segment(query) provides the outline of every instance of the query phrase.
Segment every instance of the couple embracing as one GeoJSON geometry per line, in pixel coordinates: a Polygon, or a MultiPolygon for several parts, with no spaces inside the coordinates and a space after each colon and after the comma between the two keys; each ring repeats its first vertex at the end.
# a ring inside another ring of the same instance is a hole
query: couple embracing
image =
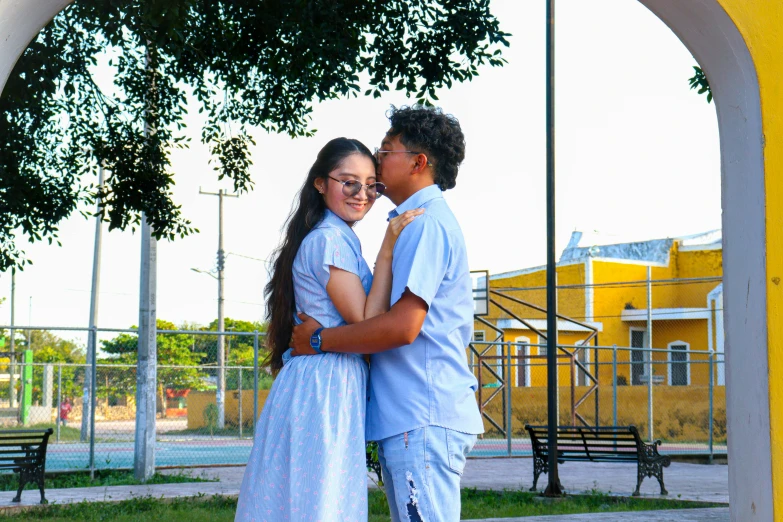
{"type": "Polygon", "coordinates": [[[389,112],[390,127],[375,155],[356,139],[336,138],[323,147],[309,172],[275,258],[272,277],[266,288],[269,364],[277,376],[257,424],[254,444],[240,492],[236,521],[366,521],[368,516],[365,441],[377,441],[385,491],[393,521],[457,522],[460,515],[460,480],[467,455],[483,428],[474,395],[477,383],[465,360],[473,322],[472,289],[464,240],[458,223],[441,194],[454,186],[466,144],[458,120],[436,109],[416,106],[395,108],[389,112]],[[372,272],[362,257],[360,241],[352,229],[382,193],[398,206],[389,215],[389,224],[372,272]]]}

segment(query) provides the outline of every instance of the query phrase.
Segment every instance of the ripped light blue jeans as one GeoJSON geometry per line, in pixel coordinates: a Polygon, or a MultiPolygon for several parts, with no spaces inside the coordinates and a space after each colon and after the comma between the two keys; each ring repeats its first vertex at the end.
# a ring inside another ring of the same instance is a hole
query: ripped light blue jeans
{"type": "Polygon", "coordinates": [[[390,510],[392,522],[458,522],[460,518],[461,503],[460,498],[460,482],[468,453],[476,442],[477,436],[463,433],[436,426],[428,426],[378,441],[379,447],[379,460],[382,467],[383,479],[390,510]]]}

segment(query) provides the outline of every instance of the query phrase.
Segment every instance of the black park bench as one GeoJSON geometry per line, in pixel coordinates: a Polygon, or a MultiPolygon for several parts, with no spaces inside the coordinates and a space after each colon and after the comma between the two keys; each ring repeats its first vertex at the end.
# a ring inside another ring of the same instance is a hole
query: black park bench
{"type": "MultiPolygon", "coordinates": [[[[637,462],[637,484],[633,496],[640,496],[640,487],[644,477],[655,477],[659,482],[662,496],[668,494],[664,486],[663,469],[671,464],[671,457],[658,454],[659,439],[650,445],[642,440],[635,426],[601,427],[557,426],[557,438],[558,462],[574,461],[601,462],[637,462]]],[[[548,473],[548,426],[536,426],[526,425],[525,428],[530,435],[533,450],[534,464],[534,482],[531,491],[535,491],[538,479],[541,473],[548,473]]]]}
{"type": "Polygon", "coordinates": [[[44,430],[0,430],[0,470],[10,470],[20,474],[18,491],[12,502],[20,502],[22,490],[28,482],[35,482],[38,486],[41,496],[41,504],[47,504],[44,493],[44,479],[46,455],[48,440],[53,431],[51,428],[44,430]]]}

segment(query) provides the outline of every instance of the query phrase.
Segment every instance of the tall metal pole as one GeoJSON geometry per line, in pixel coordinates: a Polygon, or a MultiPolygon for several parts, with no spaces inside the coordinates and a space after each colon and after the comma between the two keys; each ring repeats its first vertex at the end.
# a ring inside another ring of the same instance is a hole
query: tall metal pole
{"type": "Polygon", "coordinates": [[[15,358],[15,332],[14,328],[15,322],[15,268],[12,268],[11,273],[11,284],[10,307],[10,348],[11,356],[10,361],[9,394],[10,408],[17,408],[17,401],[15,389],[16,384],[15,373],[16,369],[15,358]]]}
{"type": "Polygon", "coordinates": [[[56,442],[60,442],[61,409],[62,405],[62,363],[58,363],[58,393],[56,415],[56,442]]]}
{"type": "Polygon", "coordinates": [[[253,388],[254,392],[253,399],[253,427],[255,431],[255,426],[258,419],[258,410],[259,364],[258,356],[259,344],[259,334],[256,329],[254,332],[254,352],[253,361],[254,367],[253,372],[253,380],[254,384],[253,388]]]}
{"type": "Polygon", "coordinates": [[[649,442],[652,443],[654,434],[653,427],[653,369],[652,360],[653,356],[652,347],[652,297],[651,274],[651,268],[649,265],[647,269],[647,357],[648,391],[648,432],[649,442]]]}
{"type": "Polygon", "coordinates": [[[217,397],[218,417],[217,426],[219,430],[225,428],[225,401],[226,387],[225,364],[225,338],[223,334],[225,329],[224,316],[224,275],[225,257],[223,245],[223,190],[221,189],[218,194],[219,206],[219,224],[217,261],[218,283],[218,322],[217,326],[218,334],[217,360],[218,370],[218,384],[217,397]]]}
{"type": "MultiPolygon", "coordinates": [[[[89,369],[91,375],[90,398],[90,414],[89,437],[89,460],[90,478],[94,480],[95,466],[95,423],[97,379],[97,360],[94,352],[92,362],[89,369]]],[[[96,344],[97,332],[94,327],[89,330],[89,337],[93,346],[96,344]]]]}
{"type": "Polygon", "coordinates": [[[219,220],[217,261],[218,301],[218,322],[217,326],[218,336],[217,358],[218,374],[218,378],[216,400],[218,412],[217,427],[222,430],[225,426],[225,396],[226,392],[225,367],[225,338],[223,334],[225,329],[224,316],[224,281],[225,253],[223,245],[223,197],[239,197],[236,195],[227,193],[222,189],[215,193],[205,192],[200,189],[199,194],[218,196],[219,203],[218,216],[219,220]]]}
{"type": "MultiPolygon", "coordinates": [[[[507,447],[507,453],[510,458],[512,455],[512,378],[512,369],[511,346],[511,342],[505,344],[506,352],[506,379],[505,383],[506,389],[506,409],[505,411],[506,417],[505,421],[506,425],[507,447]]],[[[517,372],[522,371],[519,363],[517,366],[517,372]]]]}
{"type": "Polygon", "coordinates": [[[546,210],[547,224],[547,370],[548,441],[549,445],[548,472],[548,484],[544,494],[548,496],[561,496],[563,492],[559,482],[557,459],[558,390],[557,359],[557,342],[558,338],[557,323],[556,257],[555,244],[555,79],[555,0],[547,0],[546,13],[547,22],[546,31],[546,160],[547,166],[546,189],[547,206],[546,210]]]}
{"type": "MultiPolygon", "coordinates": [[[[95,224],[95,234],[90,304],[89,328],[92,330],[97,327],[99,291],[100,287],[101,254],[102,238],[102,225],[100,215],[101,202],[97,201],[95,224]]],[[[86,441],[90,428],[89,420],[91,415],[92,401],[90,395],[92,387],[92,371],[86,371],[83,390],[83,409],[80,438],[82,442],[86,441]]],[[[97,348],[96,343],[97,336],[89,335],[86,358],[87,367],[91,369],[96,356],[97,348]]],[[[102,187],[104,179],[104,171],[101,165],[98,171],[98,186],[102,187]]]]}
{"type": "Polygon", "coordinates": [[[241,365],[238,369],[238,414],[239,436],[240,440],[243,436],[243,414],[242,410],[243,406],[242,393],[243,393],[242,380],[243,377],[241,365]]]}
{"type": "Polygon", "coordinates": [[[708,441],[709,447],[709,463],[712,464],[714,456],[714,440],[713,436],[714,422],[713,407],[714,409],[714,353],[710,352],[709,355],[709,426],[709,437],[708,441]]]}
{"type": "MultiPolygon", "coordinates": [[[[157,242],[145,214],[141,215],[141,256],[138,342],[136,403],[137,407],[135,429],[134,452],[134,474],[137,480],[146,481],[154,475],[155,467],[155,436],[157,371],[156,316],[157,288],[157,242]]],[[[146,59],[146,67],[150,67],[151,56],[148,44],[146,59]]],[[[152,131],[148,119],[144,131],[146,138],[152,131]]]]}

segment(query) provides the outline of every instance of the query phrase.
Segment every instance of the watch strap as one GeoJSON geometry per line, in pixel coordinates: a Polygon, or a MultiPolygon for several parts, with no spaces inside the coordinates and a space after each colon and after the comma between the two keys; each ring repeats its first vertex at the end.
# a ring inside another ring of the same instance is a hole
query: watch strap
{"type": "Polygon", "coordinates": [[[321,332],[324,328],[320,327],[311,335],[310,342],[311,347],[316,353],[320,354],[324,353],[321,348],[322,341],[320,336],[321,332]]]}

